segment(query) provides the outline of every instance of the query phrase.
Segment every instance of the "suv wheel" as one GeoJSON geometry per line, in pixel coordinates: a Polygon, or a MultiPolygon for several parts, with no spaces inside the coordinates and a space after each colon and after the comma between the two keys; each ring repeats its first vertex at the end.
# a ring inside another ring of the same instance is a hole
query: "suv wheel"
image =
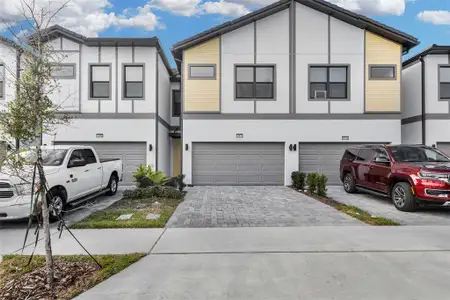
{"type": "Polygon", "coordinates": [[[400,182],[396,184],[395,184],[392,190],[391,195],[393,202],[395,206],[398,210],[407,212],[411,212],[415,211],[417,207],[415,198],[414,197],[411,190],[411,185],[408,183],[404,182],[400,182]]]}
{"type": "Polygon", "coordinates": [[[352,174],[350,173],[346,173],[344,177],[343,183],[344,189],[347,193],[354,193],[356,192],[356,188],[355,181],[352,174]]]}

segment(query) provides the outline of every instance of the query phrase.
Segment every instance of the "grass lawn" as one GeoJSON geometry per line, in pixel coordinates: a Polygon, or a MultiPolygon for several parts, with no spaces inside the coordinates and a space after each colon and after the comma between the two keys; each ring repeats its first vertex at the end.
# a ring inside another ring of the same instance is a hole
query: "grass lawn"
{"type": "Polygon", "coordinates": [[[79,229],[95,229],[118,228],[163,228],[177,207],[182,201],[182,199],[150,198],[144,199],[126,199],[124,198],[104,210],[96,212],[79,222],[73,224],[70,228],[79,229]],[[159,218],[155,220],[149,220],[145,218],[149,213],[160,214],[159,218]],[[125,214],[133,214],[132,218],[128,220],[116,220],[119,216],[125,214]]]}
{"type": "Polygon", "coordinates": [[[383,217],[373,216],[368,212],[357,207],[353,206],[349,206],[341,203],[331,198],[325,197],[321,197],[311,193],[307,192],[301,192],[306,195],[317,200],[334,208],[350,216],[370,225],[377,226],[397,226],[401,225],[401,224],[392,220],[383,217]]]}
{"type": "Polygon", "coordinates": [[[5,255],[0,265],[0,299],[6,300],[25,299],[71,299],[96,285],[141,259],[145,254],[137,253],[132,254],[120,255],[104,255],[94,256],[104,268],[100,269],[90,257],[78,255],[64,256],[54,256],[55,276],[54,286],[52,290],[47,289],[45,282],[45,260],[44,256],[34,256],[30,265],[27,265],[30,256],[16,255],[5,255]]]}

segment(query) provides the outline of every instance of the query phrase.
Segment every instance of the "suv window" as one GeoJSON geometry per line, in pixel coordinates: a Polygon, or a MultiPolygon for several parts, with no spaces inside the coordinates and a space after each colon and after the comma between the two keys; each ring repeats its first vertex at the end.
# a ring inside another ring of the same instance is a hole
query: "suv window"
{"type": "Polygon", "coordinates": [[[342,159],[345,160],[350,161],[354,161],[356,159],[358,151],[358,149],[350,148],[351,149],[347,149],[344,154],[342,159]]]}
{"type": "Polygon", "coordinates": [[[96,157],[91,149],[84,149],[84,155],[87,164],[92,164],[97,163],[96,157]]]}
{"type": "Polygon", "coordinates": [[[389,158],[389,157],[387,153],[384,149],[374,149],[373,161],[375,161],[375,159],[381,157],[390,159],[389,158]]]}
{"type": "Polygon", "coordinates": [[[361,149],[358,154],[357,161],[370,161],[370,160],[372,156],[372,149],[361,149]]]}

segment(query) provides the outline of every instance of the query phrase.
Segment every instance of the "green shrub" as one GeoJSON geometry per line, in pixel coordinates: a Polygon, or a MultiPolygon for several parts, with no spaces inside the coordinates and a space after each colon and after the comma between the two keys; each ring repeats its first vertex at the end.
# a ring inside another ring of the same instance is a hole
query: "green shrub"
{"type": "Polygon", "coordinates": [[[292,184],[295,189],[303,191],[305,187],[305,184],[306,174],[301,172],[295,171],[297,172],[292,172],[291,176],[292,182],[292,184]]]}
{"type": "Polygon", "coordinates": [[[317,192],[317,181],[319,174],[317,173],[309,173],[307,176],[307,178],[308,192],[313,194],[317,192]]]}
{"type": "Polygon", "coordinates": [[[184,174],[180,174],[176,177],[178,188],[178,190],[182,193],[184,190],[186,186],[186,184],[184,182],[185,175],[184,174]]]}
{"type": "Polygon", "coordinates": [[[317,178],[317,195],[322,197],[326,197],[327,195],[327,185],[328,179],[326,175],[322,174],[319,174],[317,178]]]}
{"type": "Polygon", "coordinates": [[[182,199],[182,194],[179,190],[169,186],[151,186],[153,187],[142,188],[138,188],[130,190],[125,190],[123,194],[123,198],[134,199],[142,199],[155,197],[158,198],[182,199]]]}
{"type": "Polygon", "coordinates": [[[140,165],[137,170],[133,174],[133,179],[135,182],[138,188],[146,188],[150,186],[159,185],[163,185],[168,179],[164,173],[165,172],[163,172],[159,170],[153,170],[152,166],[146,166],[140,165]]]}

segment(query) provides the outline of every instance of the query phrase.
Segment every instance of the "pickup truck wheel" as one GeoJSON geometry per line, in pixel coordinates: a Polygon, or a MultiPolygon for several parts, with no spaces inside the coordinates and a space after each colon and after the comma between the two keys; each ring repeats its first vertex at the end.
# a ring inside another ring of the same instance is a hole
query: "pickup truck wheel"
{"type": "Polygon", "coordinates": [[[64,210],[66,206],[66,195],[62,191],[56,190],[52,190],[50,196],[50,192],[47,196],[48,205],[50,222],[54,222],[59,221],[60,217],[64,216],[64,210]]]}
{"type": "Polygon", "coordinates": [[[400,182],[396,184],[395,184],[393,188],[391,193],[393,202],[395,206],[398,210],[407,212],[411,212],[415,211],[417,207],[415,198],[412,193],[410,184],[405,182],[400,182]]]}
{"type": "Polygon", "coordinates": [[[106,194],[106,195],[111,196],[115,195],[117,193],[118,185],[118,178],[116,176],[112,175],[110,178],[108,185],[108,190],[106,194]]]}
{"type": "Polygon", "coordinates": [[[347,193],[354,193],[356,192],[356,188],[355,181],[352,174],[350,173],[346,173],[344,177],[343,183],[344,189],[347,193]]]}

